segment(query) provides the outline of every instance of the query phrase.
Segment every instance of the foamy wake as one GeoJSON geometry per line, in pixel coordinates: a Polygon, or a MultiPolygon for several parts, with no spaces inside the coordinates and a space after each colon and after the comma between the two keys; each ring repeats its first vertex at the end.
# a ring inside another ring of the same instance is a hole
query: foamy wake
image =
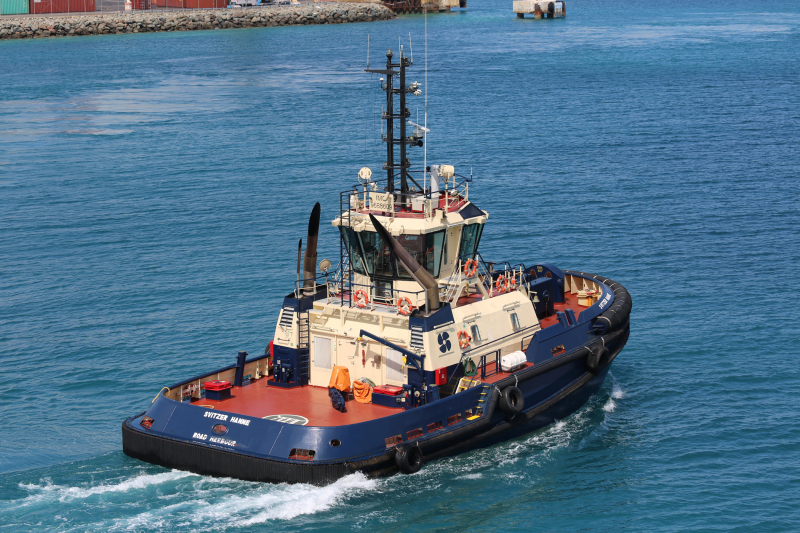
{"type": "Polygon", "coordinates": [[[613,381],[612,390],[608,400],[603,407],[604,412],[612,412],[616,409],[617,403],[613,400],[618,400],[624,398],[625,393],[620,387],[616,381],[613,381]]]}
{"type": "Polygon", "coordinates": [[[19,484],[20,488],[32,493],[23,502],[34,503],[44,500],[51,499],[64,502],[73,499],[87,498],[99,494],[118,492],[125,492],[144,488],[177,480],[192,475],[191,473],[174,470],[170,472],[155,474],[142,474],[116,483],[85,487],[73,487],[53,484],[50,479],[44,479],[42,484],[19,484]]]}
{"type": "Polygon", "coordinates": [[[366,478],[363,474],[357,473],[343,478],[330,485],[321,487],[300,484],[290,485],[276,485],[261,483],[251,483],[202,477],[194,488],[194,492],[186,492],[180,495],[181,502],[165,506],[122,519],[116,519],[111,523],[96,528],[112,531],[137,530],[160,530],[166,528],[216,530],[223,530],[234,525],[238,527],[264,523],[276,520],[289,520],[298,516],[313,514],[327,510],[350,497],[363,491],[374,491],[377,482],[366,478]],[[210,488],[208,484],[223,483],[231,486],[210,488]]]}
{"type": "Polygon", "coordinates": [[[113,518],[81,527],[85,531],[158,530],[189,527],[189,529],[224,530],[234,524],[238,526],[265,523],[274,520],[289,520],[295,517],[324,511],[363,491],[375,491],[378,483],[359,473],[347,476],[328,486],[320,487],[300,484],[292,485],[279,485],[245,482],[231,479],[206,477],[175,470],[169,472],[137,476],[114,483],[103,483],[95,486],[75,487],[54,484],[48,479],[39,484],[19,484],[21,488],[31,493],[14,507],[20,507],[34,504],[47,505],[57,512],[60,505],[102,494],[118,493],[113,499],[81,504],[104,509],[109,505],[128,508],[134,502],[141,510],[132,516],[113,518]]]}

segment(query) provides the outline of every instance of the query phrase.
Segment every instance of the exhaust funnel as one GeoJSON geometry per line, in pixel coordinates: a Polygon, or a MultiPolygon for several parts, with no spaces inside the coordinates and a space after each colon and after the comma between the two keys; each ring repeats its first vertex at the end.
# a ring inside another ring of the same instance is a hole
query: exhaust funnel
{"type": "Polygon", "coordinates": [[[399,262],[412,277],[416,281],[426,290],[426,307],[429,313],[440,308],[438,284],[432,275],[415,260],[389,233],[381,224],[376,217],[371,214],[369,216],[372,223],[382,240],[389,244],[399,262]]]}
{"type": "Polygon", "coordinates": [[[317,246],[319,229],[320,215],[320,205],[317,201],[309,219],[306,249],[303,265],[303,269],[304,287],[303,292],[305,296],[310,296],[315,294],[316,288],[316,280],[317,246]]]}

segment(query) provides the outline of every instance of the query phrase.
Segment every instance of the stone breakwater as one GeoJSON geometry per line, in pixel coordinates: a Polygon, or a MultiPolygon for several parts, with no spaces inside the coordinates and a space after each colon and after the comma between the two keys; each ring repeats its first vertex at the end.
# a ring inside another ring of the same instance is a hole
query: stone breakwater
{"type": "Polygon", "coordinates": [[[332,3],[296,6],[235,9],[200,10],[188,12],[176,12],[158,11],[139,13],[113,14],[88,14],[31,18],[0,19],[0,39],[12,39],[86,35],[202,30],[297,25],[330,24],[387,20],[396,16],[388,7],[378,4],[332,3]]]}

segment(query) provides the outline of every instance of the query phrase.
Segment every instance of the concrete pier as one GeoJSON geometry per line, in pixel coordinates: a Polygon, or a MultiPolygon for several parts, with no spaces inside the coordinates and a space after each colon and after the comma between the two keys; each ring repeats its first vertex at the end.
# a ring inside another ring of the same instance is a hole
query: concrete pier
{"type": "Polygon", "coordinates": [[[390,9],[380,4],[327,3],[282,7],[259,7],[240,9],[199,10],[187,11],[153,11],[121,14],[87,13],[67,15],[47,15],[0,18],[0,40],[29,38],[173,31],[208,30],[276,26],[322,24],[331,24],[388,20],[396,16],[390,9]]]}

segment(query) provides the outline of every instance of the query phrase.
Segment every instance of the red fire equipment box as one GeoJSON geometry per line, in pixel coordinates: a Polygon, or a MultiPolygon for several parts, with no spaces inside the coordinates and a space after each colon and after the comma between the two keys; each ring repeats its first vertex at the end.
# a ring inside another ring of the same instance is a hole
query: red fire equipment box
{"type": "Polygon", "coordinates": [[[231,397],[231,385],[229,381],[213,380],[204,383],[204,386],[207,400],[223,400],[231,397]]]}
{"type": "Polygon", "coordinates": [[[373,388],[373,391],[379,393],[379,394],[396,395],[400,394],[403,390],[402,387],[395,386],[389,385],[378,386],[373,388]]]}

